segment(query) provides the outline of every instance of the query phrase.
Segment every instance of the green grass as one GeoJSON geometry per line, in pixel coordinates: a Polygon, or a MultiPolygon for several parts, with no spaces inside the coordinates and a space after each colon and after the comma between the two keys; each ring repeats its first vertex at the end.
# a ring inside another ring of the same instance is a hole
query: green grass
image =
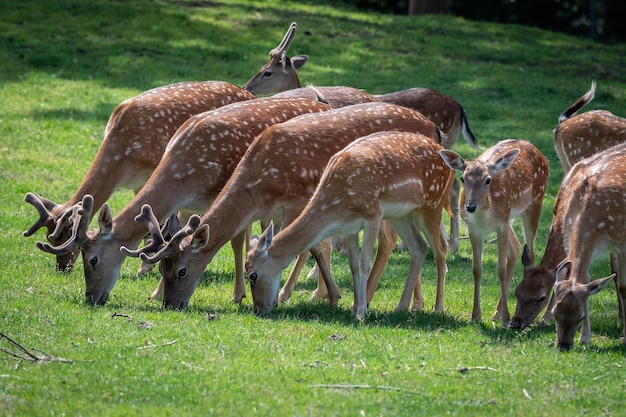
{"type": "MultiPolygon", "coordinates": [[[[519,26],[471,22],[451,16],[394,16],[364,12],[333,2],[226,1],[61,1],[49,2],[0,0],[0,225],[0,330],[29,349],[72,360],[73,364],[21,362],[0,351],[0,416],[61,415],[229,415],[548,415],[619,415],[623,408],[624,356],[614,288],[591,299],[592,344],[563,355],[554,348],[554,328],[534,327],[520,333],[492,325],[489,319],[500,291],[495,272],[495,245],[486,245],[482,298],[483,324],[470,325],[472,284],[469,241],[463,239],[459,255],[448,258],[445,314],[432,314],[435,286],[433,259],[427,258],[424,271],[426,312],[393,314],[407,272],[408,254],[393,254],[366,322],[356,325],[351,314],[351,279],[346,258],[335,254],[333,272],[343,294],[338,311],[308,299],[316,284],[302,280],[296,287],[293,300],[262,319],[253,315],[249,295],[240,306],[230,304],[233,276],[231,248],[225,247],[210,265],[186,312],[163,311],[147,298],[156,284],[156,276],[136,279],[137,260],[127,260],[107,306],[95,308],[85,305],[82,266],[70,274],[55,273],[53,259],[33,245],[43,234],[28,239],[20,235],[34,222],[36,211],[22,199],[31,190],[61,203],[73,193],[98,149],[107,119],[118,103],[149,88],[185,80],[227,80],[242,86],[264,62],[293,19],[300,25],[290,53],[311,56],[300,74],[303,84],[355,86],[376,94],[422,85],[455,97],[467,110],[471,126],[484,147],[510,137],[531,139],[551,161],[549,186],[536,243],[538,258],[542,255],[562,172],[552,145],[552,132],[559,114],[597,80],[598,92],[590,106],[626,115],[626,45],[597,45],[587,40],[519,26]]],[[[133,197],[129,190],[121,190],[109,201],[115,214],[133,197]]],[[[592,276],[607,275],[608,263],[603,259],[594,264],[592,276]]],[[[478,153],[460,141],[454,148],[470,159],[478,153]]],[[[519,282],[522,267],[518,265],[513,284],[519,282]]],[[[0,348],[14,350],[4,339],[0,348]]]]}

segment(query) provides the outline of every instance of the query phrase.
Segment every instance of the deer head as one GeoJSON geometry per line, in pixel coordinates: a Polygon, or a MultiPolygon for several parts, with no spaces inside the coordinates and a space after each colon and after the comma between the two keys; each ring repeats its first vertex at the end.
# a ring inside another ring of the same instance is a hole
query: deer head
{"type": "Polygon", "coordinates": [[[586,317],[588,309],[588,300],[590,296],[597,293],[606,287],[615,276],[614,274],[604,278],[595,280],[588,283],[580,283],[575,277],[571,276],[571,272],[572,266],[570,261],[566,259],[556,271],[556,280],[554,288],[556,303],[553,309],[553,313],[556,320],[556,340],[558,348],[563,351],[570,350],[573,346],[575,334],[580,324],[586,317]]]}
{"type": "Polygon", "coordinates": [[[297,72],[307,62],[308,58],[305,54],[288,58],[287,51],[295,35],[297,24],[296,22],[292,22],[280,44],[270,52],[270,60],[262,67],[260,71],[245,84],[243,88],[248,91],[256,95],[263,94],[276,93],[301,87],[297,72]]]}

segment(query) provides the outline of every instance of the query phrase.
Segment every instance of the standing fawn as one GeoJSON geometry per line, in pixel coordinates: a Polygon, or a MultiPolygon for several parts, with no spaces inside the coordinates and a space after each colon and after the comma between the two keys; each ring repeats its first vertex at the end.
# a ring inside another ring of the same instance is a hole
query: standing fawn
{"type": "MultiPolygon", "coordinates": [[[[144,261],[159,262],[164,282],[164,297],[170,305],[186,306],[205,268],[221,247],[255,220],[273,221],[279,224],[288,225],[298,216],[309,200],[331,156],[358,138],[371,133],[388,130],[420,132],[437,142],[439,132],[435,125],[419,113],[406,108],[385,103],[374,102],[351,106],[315,114],[298,116],[286,122],[274,125],[257,137],[237,166],[233,174],[214,202],[194,227],[187,228],[191,234],[177,241],[172,240],[153,257],[140,255],[144,261]]],[[[339,296],[337,287],[331,279],[327,264],[323,259],[318,245],[311,248],[321,270],[328,292],[328,303],[333,307],[337,305],[339,296]]],[[[393,246],[387,243],[388,252],[379,255],[387,258],[393,246]]],[[[152,232],[159,235],[159,228],[153,228],[152,232]]]]}
{"type": "MultiPolygon", "coordinates": [[[[60,219],[69,218],[74,206],[82,201],[86,194],[93,196],[95,210],[103,205],[117,188],[125,187],[139,191],[161,159],[166,146],[174,132],[191,116],[232,103],[255,98],[251,93],[226,82],[207,81],[205,82],[183,82],[153,89],[125,101],[114,110],[105,128],[104,139],[89,169],[78,188],[67,202],[59,204],[33,193],[27,193],[24,200],[36,207],[40,218],[22,235],[30,236],[43,227],[47,228],[47,238],[52,245],[56,246],[67,240],[71,233],[72,222],[65,222],[65,227],[57,227],[60,219]]],[[[62,271],[70,271],[78,254],[77,250],[56,256],[56,269],[62,271]]]]}
{"type": "Polygon", "coordinates": [[[548,174],[548,161],[531,142],[520,140],[505,140],[487,150],[474,161],[465,161],[457,154],[451,151],[440,151],[441,155],[450,167],[461,172],[461,180],[464,185],[461,197],[461,216],[467,224],[473,255],[474,298],[471,322],[481,322],[480,293],[480,281],[482,273],[482,258],[483,244],[488,233],[496,231],[498,252],[497,265],[497,273],[501,288],[500,298],[492,320],[500,318],[503,325],[507,326],[510,320],[507,302],[508,295],[514,269],[520,248],[520,243],[511,225],[511,221],[518,216],[522,218],[525,240],[533,257],[534,251],[533,243],[539,220],[548,174]]]}
{"type": "MultiPolygon", "coordinates": [[[[569,172],[574,164],[611,147],[626,141],[626,119],[614,115],[607,111],[597,110],[575,115],[578,111],[592,100],[595,94],[596,84],[592,82],[590,89],[559,116],[559,124],[555,131],[555,147],[565,174],[569,172]]],[[[517,301],[516,311],[511,323],[512,327],[522,329],[528,327],[545,307],[549,305],[540,321],[545,324],[553,320],[552,309],[555,299],[551,296],[556,276],[556,269],[565,256],[562,233],[558,228],[553,227],[541,263],[536,267],[525,249],[522,258],[524,269],[524,277],[515,290],[517,301]]],[[[613,254],[611,254],[612,271],[617,271],[613,254]]],[[[555,202],[554,212],[555,216],[559,208],[555,202]]],[[[561,185],[561,194],[564,190],[564,185],[561,185]]],[[[553,224],[558,224],[556,217],[553,224]]]]}
{"type": "MultiPolygon", "coordinates": [[[[468,124],[465,110],[457,101],[450,97],[436,91],[424,88],[413,88],[376,96],[366,95],[354,92],[351,87],[317,87],[334,107],[338,102],[347,102],[343,89],[348,89],[351,103],[358,99],[370,101],[370,98],[410,108],[421,113],[436,124],[443,133],[441,144],[446,148],[450,148],[456,140],[461,131],[466,141],[474,148],[480,148],[477,141],[468,124]]],[[[287,55],[287,51],[295,35],[297,24],[293,22],[279,45],[270,52],[270,59],[253,78],[244,85],[245,89],[256,94],[263,94],[298,89],[295,94],[304,94],[297,72],[308,60],[307,56],[297,56],[290,59],[287,55]]],[[[449,249],[452,254],[457,251],[459,243],[458,220],[458,202],[460,185],[455,181],[451,193],[453,215],[451,219],[450,244],[449,249]]]]}
{"type": "Polygon", "coordinates": [[[423,296],[421,288],[421,268],[428,246],[421,234],[423,232],[434,253],[437,267],[437,293],[435,307],[437,311],[443,311],[443,297],[446,267],[445,259],[447,245],[442,235],[440,226],[442,210],[449,207],[449,196],[454,174],[437,154],[442,147],[421,134],[401,132],[378,132],[357,140],[331,158],[312,197],[297,219],[274,237],[273,227],[268,227],[258,240],[253,242],[246,258],[246,268],[250,280],[255,312],[261,314],[269,312],[276,306],[281,272],[293,258],[303,250],[332,235],[343,234],[346,238],[354,287],[354,311],[357,320],[363,320],[367,312],[366,291],[374,246],[382,219],[388,219],[408,247],[411,258],[409,273],[399,305],[408,307],[414,288],[419,296],[413,301],[423,307],[423,296]],[[359,233],[364,230],[362,249],[359,256],[359,233]]]}
{"type": "MultiPolygon", "coordinates": [[[[287,99],[268,98],[250,100],[225,106],[218,109],[193,116],[184,123],[172,137],[161,161],[145,185],[130,203],[114,218],[108,205],[103,206],[98,217],[99,231],[87,232],[91,212],[84,211],[83,215],[87,218],[75,239],[57,247],[41,244],[41,248],[58,255],[80,246],[83,255],[87,301],[96,304],[104,304],[119,275],[120,268],[128,252],[119,251],[122,246],[134,249],[148,231],[144,224],[135,221],[135,215],[146,205],[150,206],[157,225],[173,212],[184,210],[199,212],[205,211],[226,183],[240,159],[256,136],[273,124],[282,122],[298,115],[329,110],[329,106],[320,102],[303,99],[287,99]]],[[[242,255],[245,236],[233,236],[232,246],[235,257],[235,286],[232,300],[239,303],[245,295],[242,255]]],[[[159,249],[157,240],[143,250],[159,249]]]]}
{"type": "MultiPolygon", "coordinates": [[[[615,274],[602,279],[590,282],[589,267],[593,259],[607,253],[615,254],[617,262],[617,276],[616,283],[619,307],[623,309],[626,298],[626,217],[624,209],[626,202],[626,144],[621,144],[574,165],[567,179],[567,190],[562,193],[564,197],[558,209],[561,222],[557,227],[562,227],[564,248],[568,258],[557,269],[554,289],[555,305],[552,312],[556,321],[557,346],[562,350],[572,349],[576,331],[582,320],[582,326],[579,343],[589,344],[591,336],[589,309],[589,296],[603,289],[615,274]]],[[[622,337],[626,336],[626,319],[622,313],[621,319],[623,328],[622,337]]]]}

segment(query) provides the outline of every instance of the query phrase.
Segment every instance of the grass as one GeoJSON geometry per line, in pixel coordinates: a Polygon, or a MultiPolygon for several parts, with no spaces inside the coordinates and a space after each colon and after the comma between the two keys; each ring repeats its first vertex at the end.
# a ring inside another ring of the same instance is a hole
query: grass
{"type": "MultiPolygon", "coordinates": [[[[242,86],[261,65],[293,19],[300,25],[290,52],[312,57],[300,74],[304,84],[357,86],[375,94],[423,85],[455,97],[467,110],[471,126],[485,148],[508,136],[532,140],[551,161],[550,181],[536,244],[539,258],[546,244],[552,206],[562,175],[550,136],[558,115],[597,79],[599,91],[589,108],[602,108],[626,115],[626,45],[598,45],[587,40],[521,26],[478,23],[451,16],[394,16],[359,11],[336,2],[225,1],[66,1],[48,2],[0,0],[0,196],[0,222],[0,330],[27,348],[74,361],[70,364],[21,362],[0,351],[0,414],[5,416],[80,415],[365,415],[619,415],[623,407],[625,349],[621,346],[614,289],[603,292],[591,300],[592,344],[562,355],[553,347],[554,328],[536,326],[520,333],[492,325],[489,318],[498,298],[494,244],[486,247],[482,298],[483,324],[470,325],[472,285],[469,241],[463,239],[459,254],[448,258],[445,314],[431,313],[436,282],[432,257],[427,259],[424,272],[425,312],[393,314],[409,265],[407,253],[393,254],[365,324],[355,324],[350,313],[351,282],[347,261],[336,254],[332,269],[343,294],[338,311],[307,299],[316,284],[302,280],[296,287],[293,300],[264,318],[253,316],[250,297],[239,306],[230,303],[233,275],[231,248],[225,247],[210,265],[186,312],[163,311],[147,299],[158,277],[135,278],[136,260],[127,260],[107,306],[95,308],[83,304],[84,281],[80,265],[72,274],[55,273],[53,258],[35,248],[34,241],[45,237],[22,238],[21,234],[34,220],[35,212],[22,198],[31,190],[59,202],[69,197],[83,177],[100,145],[106,120],[117,104],[149,88],[184,80],[227,80],[242,86]]],[[[109,201],[115,214],[133,197],[129,190],[120,190],[109,201]]],[[[603,260],[594,263],[593,277],[608,275],[608,263],[603,260]]],[[[471,159],[477,153],[461,141],[454,148],[471,159]]],[[[519,281],[522,269],[518,265],[513,284],[519,281]]],[[[14,349],[3,339],[0,348],[14,349]]]]}

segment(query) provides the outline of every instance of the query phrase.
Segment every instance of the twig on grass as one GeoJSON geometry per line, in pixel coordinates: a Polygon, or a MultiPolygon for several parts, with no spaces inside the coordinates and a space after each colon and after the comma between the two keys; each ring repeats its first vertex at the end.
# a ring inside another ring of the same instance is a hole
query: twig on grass
{"type": "Polygon", "coordinates": [[[138,347],[137,350],[141,350],[150,349],[167,346],[177,343],[177,340],[172,340],[174,341],[166,342],[161,344],[155,345],[149,345],[138,347]]]}
{"type": "Polygon", "coordinates": [[[370,389],[385,390],[402,392],[406,392],[410,393],[417,394],[417,392],[396,387],[380,385],[369,385],[347,384],[312,384],[311,387],[314,388],[340,389],[370,389]]]}
{"type": "Polygon", "coordinates": [[[46,363],[55,362],[68,363],[72,364],[74,362],[68,359],[52,356],[38,349],[32,350],[27,349],[4,333],[0,332],[0,340],[5,339],[21,353],[14,352],[5,348],[0,348],[0,351],[4,352],[16,358],[20,359],[20,361],[30,361],[38,363],[46,363]],[[37,351],[40,355],[36,354],[37,351]]]}
{"type": "Polygon", "coordinates": [[[462,366],[457,369],[458,372],[463,373],[469,372],[471,370],[484,370],[488,371],[499,372],[497,369],[486,366],[466,367],[462,366]]]}
{"type": "Polygon", "coordinates": [[[123,314],[115,312],[116,313],[113,313],[111,317],[113,318],[117,317],[126,318],[130,321],[132,321],[135,319],[131,316],[126,314],[123,314]]]}

